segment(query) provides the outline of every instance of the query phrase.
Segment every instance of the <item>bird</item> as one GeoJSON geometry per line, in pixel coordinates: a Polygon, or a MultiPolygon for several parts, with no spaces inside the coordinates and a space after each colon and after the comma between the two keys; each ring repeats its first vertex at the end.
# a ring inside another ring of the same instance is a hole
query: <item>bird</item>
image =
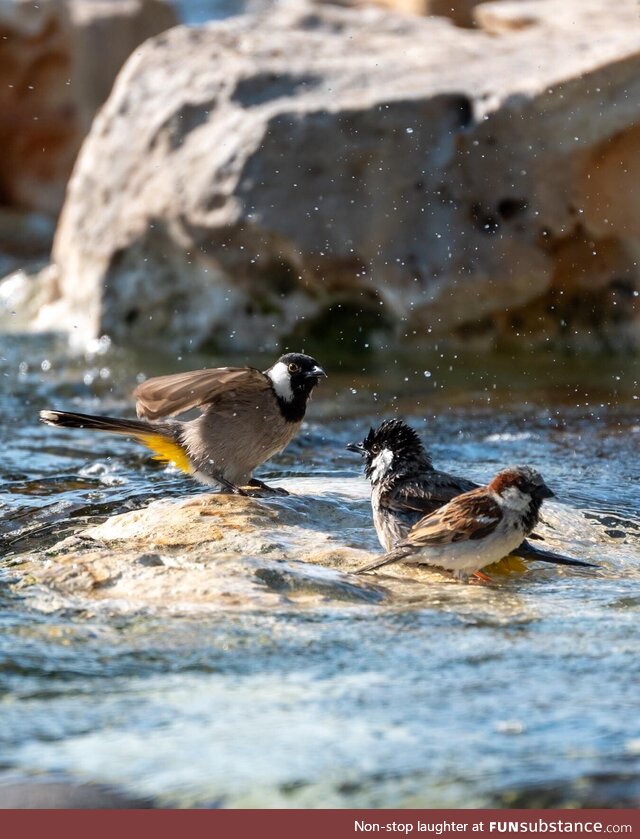
{"type": "MultiPolygon", "coordinates": [[[[390,552],[407,537],[412,528],[425,516],[431,514],[461,494],[478,489],[479,485],[473,481],[435,469],[431,458],[415,430],[401,419],[390,419],[382,422],[376,429],[372,428],[362,442],[349,444],[346,448],[364,456],[365,475],[372,483],[371,501],[374,525],[381,545],[385,551],[390,552]]],[[[593,564],[567,557],[532,545],[527,539],[515,546],[511,553],[525,559],[581,567],[593,567],[593,564]]]]}
{"type": "Polygon", "coordinates": [[[253,477],[253,470],[286,447],[300,429],[311,393],[326,373],[314,358],[301,353],[286,353],[264,372],[252,367],[224,367],[173,374],[147,379],[134,390],[138,420],[51,410],[40,411],[40,421],[57,428],[86,428],[129,436],[148,447],[159,461],[170,462],[199,482],[236,495],[248,495],[243,486],[253,487],[263,491],[287,494],[284,490],[273,488],[253,477]],[[196,408],[201,412],[196,418],[183,420],[172,418],[196,408]]]}
{"type": "Polygon", "coordinates": [[[511,466],[497,473],[489,484],[463,493],[418,521],[395,547],[382,558],[360,569],[361,574],[399,561],[451,570],[456,578],[464,581],[472,574],[488,580],[482,569],[510,554],[534,528],[538,522],[540,509],[543,501],[555,495],[546,484],[540,473],[528,466],[511,466]]]}

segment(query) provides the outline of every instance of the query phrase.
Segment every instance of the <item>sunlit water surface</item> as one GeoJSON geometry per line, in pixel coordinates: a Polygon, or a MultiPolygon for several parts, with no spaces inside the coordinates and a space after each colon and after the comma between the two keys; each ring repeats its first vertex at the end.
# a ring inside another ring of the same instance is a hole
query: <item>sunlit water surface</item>
{"type": "Polygon", "coordinates": [[[417,584],[415,602],[350,603],[331,596],[314,608],[257,608],[202,616],[167,616],[143,609],[130,616],[88,610],[40,611],[13,586],[22,554],[46,549],[65,535],[155,499],[200,492],[189,480],[156,464],[135,444],[116,437],[57,431],[36,423],[37,410],[49,406],[107,413],[131,412],[129,394],[139,373],[154,374],[217,362],[201,356],[185,359],[133,356],[96,344],[93,355],[72,356],[61,339],[8,337],[1,339],[0,588],[0,781],[41,776],[108,783],[131,795],[147,797],[158,806],[303,807],[629,806],[640,803],[640,656],[640,543],[637,368],[632,359],[606,362],[527,358],[462,360],[449,353],[362,362],[353,373],[328,360],[329,378],[315,397],[300,439],[262,471],[267,478],[313,477],[317,495],[338,490],[353,498],[354,532],[364,548],[373,547],[366,490],[356,458],[343,448],[382,418],[401,414],[417,425],[439,466],[483,479],[505,464],[524,461],[539,468],[559,498],[548,514],[558,533],[556,547],[603,564],[596,573],[537,568],[488,586],[452,584],[434,594],[417,584]]]}

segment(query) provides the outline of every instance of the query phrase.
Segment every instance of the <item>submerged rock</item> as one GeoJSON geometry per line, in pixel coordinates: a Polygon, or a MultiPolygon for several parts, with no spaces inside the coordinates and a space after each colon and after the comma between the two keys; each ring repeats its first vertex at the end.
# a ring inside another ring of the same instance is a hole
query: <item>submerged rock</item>
{"type": "Polygon", "coordinates": [[[94,114],[108,96],[115,76],[130,53],[148,37],[174,25],[176,18],[170,3],[162,0],[61,0],[5,0],[0,6],[0,108],[3,116],[0,131],[0,203],[55,214],[60,210],[69,174],[82,140],[90,127],[94,114]]]}
{"type": "MultiPolygon", "coordinates": [[[[510,557],[488,569],[496,585],[461,585],[449,573],[400,563],[373,574],[353,574],[381,552],[372,523],[365,481],[341,478],[339,490],[325,479],[287,478],[286,485],[291,495],[254,498],[205,493],[185,498],[157,500],[140,509],[111,516],[101,524],[87,528],[45,550],[24,554],[6,566],[7,582],[24,595],[33,607],[48,613],[67,608],[83,612],[199,614],[224,610],[249,611],[381,605],[397,609],[422,605],[444,611],[454,610],[462,620],[513,620],[513,605],[521,611],[517,586],[537,580],[577,573],[574,569],[532,565],[510,557]]],[[[545,514],[550,524],[540,527],[550,538],[550,548],[559,547],[552,535],[593,534],[585,519],[554,507],[545,514]]],[[[53,512],[46,520],[53,523],[53,512]]]]}
{"type": "Polygon", "coordinates": [[[162,500],[136,511],[120,514],[60,542],[44,554],[37,554],[12,568],[17,588],[27,594],[36,606],[47,611],[68,607],[87,609],[105,608],[122,612],[156,609],[178,613],[209,610],[271,608],[296,604],[296,608],[335,602],[361,604],[379,603],[385,599],[385,590],[375,578],[358,577],[348,573],[363,565],[371,555],[364,549],[350,547],[332,534],[334,527],[347,541],[355,520],[347,496],[331,495],[321,498],[293,495],[287,498],[255,499],[205,493],[185,500],[162,500]]]}
{"type": "Polygon", "coordinates": [[[59,298],[40,313],[39,326],[72,326],[90,337],[106,333],[121,341],[254,349],[257,334],[269,348],[291,341],[322,339],[353,350],[382,340],[386,331],[419,343],[439,337],[486,346],[502,341],[626,347],[638,343],[638,229],[633,187],[640,133],[640,83],[636,3],[621,0],[614,15],[607,0],[579,0],[558,11],[555,3],[525,3],[531,24],[500,35],[456,27],[443,18],[405,18],[372,8],[352,10],[326,6],[286,7],[195,28],[177,27],[145,43],[128,62],[89,134],[75,169],[53,251],[60,274],[59,298]]]}

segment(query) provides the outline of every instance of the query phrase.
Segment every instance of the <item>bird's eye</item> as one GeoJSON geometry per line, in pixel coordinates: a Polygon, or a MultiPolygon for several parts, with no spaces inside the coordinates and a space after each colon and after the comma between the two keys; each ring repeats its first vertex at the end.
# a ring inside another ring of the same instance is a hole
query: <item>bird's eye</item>
{"type": "Polygon", "coordinates": [[[294,362],[290,362],[288,366],[288,371],[293,374],[297,373],[300,369],[299,365],[294,362]]]}
{"type": "Polygon", "coordinates": [[[375,454],[379,453],[380,449],[380,446],[377,444],[373,444],[371,448],[371,452],[375,454]]]}

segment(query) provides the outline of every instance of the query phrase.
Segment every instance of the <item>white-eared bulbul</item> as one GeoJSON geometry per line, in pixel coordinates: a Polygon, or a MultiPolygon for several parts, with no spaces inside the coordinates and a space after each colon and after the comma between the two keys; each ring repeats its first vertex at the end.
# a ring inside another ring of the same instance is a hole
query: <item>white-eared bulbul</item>
{"type": "Polygon", "coordinates": [[[264,372],[254,368],[226,367],[174,374],[150,379],[138,386],[134,392],[139,420],[94,416],[62,411],[44,410],[39,415],[43,422],[58,427],[92,429],[126,435],[145,445],[155,453],[155,458],[175,465],[198,481],[238,494],[244,494],[241,487],[248,485],[270,490],[263,482],[251,477],[254,470],[288,445],[300,428],[312,390],[326,374],[316,360],[304,354],[290,353],[280,357],[274,365],[264,372]],[[196,408],[201,412],[197,418],[183,421],[171,418],[196,408]]]}

